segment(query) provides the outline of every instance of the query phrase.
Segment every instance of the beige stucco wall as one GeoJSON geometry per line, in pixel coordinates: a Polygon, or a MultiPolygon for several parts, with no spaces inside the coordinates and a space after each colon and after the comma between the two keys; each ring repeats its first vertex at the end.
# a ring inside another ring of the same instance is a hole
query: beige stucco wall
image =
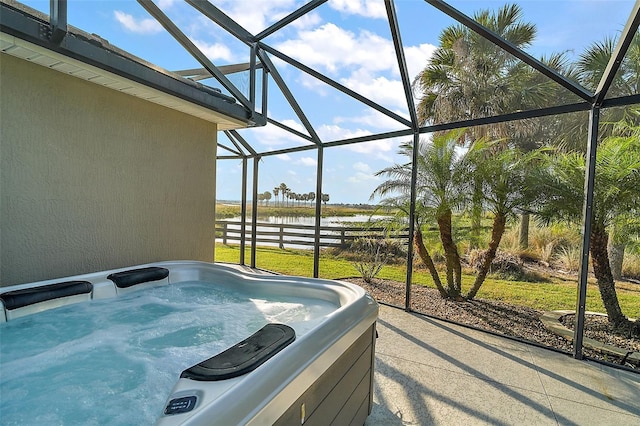
{"type": "Polygon", "coordinates": [[[216,125],[7,55],[2,53],[0,61],[0,282],[2,286],[169,259],[190,259],[212,261],[214,234],[216,125]]]}

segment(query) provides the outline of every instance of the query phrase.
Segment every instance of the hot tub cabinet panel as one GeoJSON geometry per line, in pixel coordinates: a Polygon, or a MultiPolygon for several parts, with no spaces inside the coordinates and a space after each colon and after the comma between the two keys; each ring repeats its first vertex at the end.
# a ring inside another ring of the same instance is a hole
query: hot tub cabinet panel
{"type": "Polygon", "coordinates": [[[119,296],[137,291],[143,292],[151,287],[165,286],[188,281],[197,281],[216,286],[250,293],[252,297],[296,297],[330,302],[330,312],[302,331],[252,371],[229,379],[211,381],[187,374],[176,378],[175,386],[168,394],[163,412],[158,413],[157,425],[161,426],[180,425],[285,425],[294,424],[317,425],[363,425],[371,410],[375,349],[375,324],[379,307],[364,290],[352,284],[336,281],[255,273],[242,267],[189,261],[176,261],[144,265],[4,288],[0,289],[0,322],[11,321],[21,316],[36,314],[41,311],[90,300],[113,298],[116,304],[119,296]],[[67,286],[58,286],[66,290],[57,293],[57,283],[86,282],[81,291],[69,291],[67,286]],[[38,294],[39,287],[48,293],[38,294]]]}
{"type": "Polygon", "coordinates": [[[295,424],[316,425],[362,425],[371,411],[372,403],[373,366],[375,343],[375,326],[372,326],[355,341],[318,380],[309,387],[273,425],[291,425],[295,424]]]}

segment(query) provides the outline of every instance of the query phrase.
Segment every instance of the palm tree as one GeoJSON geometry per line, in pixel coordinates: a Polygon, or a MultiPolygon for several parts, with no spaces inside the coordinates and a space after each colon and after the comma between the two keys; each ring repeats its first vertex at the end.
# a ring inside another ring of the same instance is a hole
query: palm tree
{"type": "Polygon", "coordinates": [[[329,194],[322,194],[322,196],[321,200],[325,205],[325,207],[327,203],[330,199],[330,198],[329,194]]]}
{"type": "MultiPolygon", "coordinates": [[[[445,28],[440,35],[440,46],[435,52],[430,62],[414,81],[414,86],[422,95],[416,107],[420,122],[441,122],[463,120],[496,115],[507,112],[513,112],[521,104],[530,100],[520,92],[525,88],[520,79],[527,67],[508,53],[467,27],[459,24],[445,28]]],[[[506,40],[518,47],[523,48],[531,44],[536,34],[536,28],[534,24],[520,22],[523,13],[518,5],[512,4],[503,6],[495,13],[488,10],[482,10],[474,14],[474,19],[506,40]]],[[[498,124],[469,130],[468,134],[473,140],[489,134],[494,137],[505,137],[505,131],[498,124]]],[[[527,89],[533,92],[537,87],[527,89]]]]}
{"type": "MultiPolygon", "coordinates": [[[[583,52],[576,65],[579,81],[586,87],[595,89],[599,83],[602,77],[617,43],[616,38],[607,37],[604,41],[594,43],[583,52]]],[[[633,39],[608,92],[609,97],[632,95],[640,93],[640,33],[637,32],[633,39]]],[[[640,115],[637,108],[631,106],[624,108],[609,108],[602,112],[599,134],[600,140],[610,135],[629,136],[640,124],[640,115]]],[[[622,266],[626,245],[630,242],[628,237],[630,234],[625,223],[621,222],[610,228],[609,250],[613,269],[612,272],[615,278],[620,279],[622,274],[622,266]]],[[[581,133],[568,131],[580,138],[575,146],[583,151],[587,138],[586,129],[583,125],[581,133]]]]}
{"type": "Polygon", "coordinates": [[[282,196],[282,204],[284,204],[284,201],[286,194],[289,190],[288,186],[284,183],[282,183],[279,185],[279,189],[282,196]]]}
{"type": "MultiPolygon", "coordinates": [[[[528,109],[539,106],[547,106],[548,100],[556,95],[557,85],[513,56],[462,24],[445,28],[440,35],[440,46],[435,52],[430,62],[416,78],[413,84],[415,90],[422,95],[416,107],[419,119],[423,123],[434,123],[474,119],[528,109]]],[[[531,44],[536,34],[535,24],[522,22],[522,9],[516,4],[507,4],[495,12],[483,9],[473,15],[476,21],[519,48],[524,48],[531,44]]],[[[526,121],[488,125],[471,128],[461,137],[461,143],[471,143],[482,138],[501,139],[506,143],[517,144],[526,150],[538,127],[526,121]]],[[[482,211],[481,194],[476,180],[472,210],[474,241],[478,238],[482,211]]],[[[551,66],[557,68],[563,65],[562,55],[554,55],[547,59],[542,59],[551,66]]],[[[522,222],[523,231],[528,228],[528,216],[525,212],[522,222]]],[[[523,246],[527,244],[528,234],[522,231],[523,246]]]]}
{"type": "Polygon", "coordinates": [[[277,199],[279,194],[280,188],[278,187],[274,187],[273,192],[273,194],[276,199],[276,205],[277,203],[277,199]]]}
{"type": "Polygon", "coordinates": [[[536,165],[539,154],[535,151],[524,153],[516,148],[503,150],[496,150],[496,142],[490,143],[481,140],[476,143],[468,155],[470,157],[469,162],[475,167],[474,174],[481,177],[483,202],[493,215],[493,221],[490,241],[483,257],[480,269],[471,288],[466,295],[466,299],[473,299],[483,283],[489,271],[506,228],[507,220],[515,216],[518,211],[532,202],[537,194],[535,177],[530,171],[536,165]]]}
{"type": "MultiPolygon", "coordinates": [[[[602,141],[597,150],[595,173],[595,186],[593,204],[593,223],[589,234],[591,259],[600,294],[610,322],[617,327],[629,324],[619,305],[607,250],[608,232],[611,225],[621,216],[640,209],[640,136],[640,129],[637,134],[626,137],[620,136],[611,136],[602,141]]],[[[578,152],[556,152],[546,156],[545,166],[537,169],[538,178],[542,184],[539,188],[538,214],[548,220],[565,220],[576,223],[580,223],[582,216],[583,192],[585,169],[585,156],[578,152]]],[[[635,333],[640,335],[640,323],[635,323],[635,333]]]]}
{"type": "MultiPolygon", "coordinates": [[[[418,148],[416,191],[416,224],[414,238],[417,253],[429,271],[436,286],[443,297],[455,300],[473,299],[484,282],[505,230],[507,220],[533,198],[528,170],[534,154],[523,155],[518,149],[502,149],[500,140],[492,142],[481,140],[463,155],[457,152],[457,142],[464,129],[435,136],[432,143],[421,141],[418,148]],[[488,248],[484,254],[481,268],[468,294],[462,295],[462,275],[461,260],[453,234],[452,215],[462,210],[470,200],[469,189],[475,183],[469,178],[471,174],[476,177],[482,191],[482,201],[494,215],[491,238],[488,248]],[[433,221],[437,223],[446,261],[446,288],[442,283],[439,274],[423,241],[421,228],[422,224],[433,221]]],[[[375,189],[372,197],[378,196],[385,197],[382,204],[395,207],[408,214],[411,176],[411,162],[386,168],[375,174],[389,178],[375,189]]],[[[399,154],[412,158],[412,144],[403,144],[399,154]]]]}
{"type": "MultiPolygon", "coordinates": [[[[419,144],[416,187],[416,225],[433,220],[437,222],[446,260],[446,289],[442,284],[432,259],[424,243],[420,226],[416,226],[414,240],[418,255],[429,270],[436,286],[443,297],[455,299],[461,299],[461,261],[456,244],[453,239],[452,216],[454,211],[458,211],[468,202],[468,192],[465,187],[468,181],[468,169],[463,159],[456,154],[457,141],[462,131],[455,131],[435,136],[432,143],[422,140],[419,144]]],[[[389,199],[384,204],[402,208],[409,203],[412,164],[409,162],[404,164],[396,164],[377,172],[375,176],[383,176],[389,179],[377,186],[370,198],[378,196],[389,199]]],[[[407,143],[400,146],[399,154],[412,159],[413,144],[407,143]]]]}

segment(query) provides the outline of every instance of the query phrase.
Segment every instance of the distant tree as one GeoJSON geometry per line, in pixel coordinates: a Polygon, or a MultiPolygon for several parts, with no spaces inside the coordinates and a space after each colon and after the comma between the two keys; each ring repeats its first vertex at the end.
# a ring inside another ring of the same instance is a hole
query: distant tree
{"type": "Polygon", "coordinates": [[[322,194],[322,196],[321,200],[325,205],[325,207],[327,203],[330,199],[330,198],[329,194],[322,194]]]}
{"type": "Polygon", "coordinates": [[[279,185],[279,189],[282,196],[282,204],[284,204],[284,202],[286,195],[289,190],[288,186],[287,186],[284,182],[279,185]]]}
{"type": "Polygon", "coordinates": [[[308,198],[310,201],[310,203],[313,203],[315,200],[316,196],[315,192],[309,192],[308,194],[308,198]]]}
{"type": "Polygon", "coordinates": [[[276,199],[276,203],[277,205],[278,194],[279,196],[280,188],[278,187],[274,187],[273,192],[274,196],[276,199]]]}
{"type": "Polygon", "coordinates": [[[266,190],[263,194],[263,198],[266,202],[267,205],[269,201],[272,197],[272,196],[271,192],[267,191],[266,190]]]}

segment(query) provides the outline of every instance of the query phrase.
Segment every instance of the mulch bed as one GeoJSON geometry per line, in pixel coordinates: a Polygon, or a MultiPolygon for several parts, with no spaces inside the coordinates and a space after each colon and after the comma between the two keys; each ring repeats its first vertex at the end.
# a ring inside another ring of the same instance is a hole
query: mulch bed
{"type": "MultiPolygon", "coordinates": [[[[571,342],[546,329],[540,320],[543,311],[493,300],[479,299],[459,302],[443,299],[437,290],[417,285],[412,287],[411,300],[411,307],[413,311],[486,330],[534,342],[570,353],[574,350],[571,342]]],[[[607,326],[606,317],[596,316],[586,316],[585,336],[632,351],[640,351],[640,343],[638,339],[615,333],[607,326]]],[[[403,307],[405,303],[405,284],[393,281],[376,279],[370,284],[365,282],[362,278],[348,278],[343,279],[363,287],[377,302],[403,307]]],[[[584,356],[619,364],[621,360],[583,347],[584,356]]],[[[625,362],[629,368],[639,367],[625,362]]],[[[567,323],[573,320],[569,317],[567,323]]]]}

